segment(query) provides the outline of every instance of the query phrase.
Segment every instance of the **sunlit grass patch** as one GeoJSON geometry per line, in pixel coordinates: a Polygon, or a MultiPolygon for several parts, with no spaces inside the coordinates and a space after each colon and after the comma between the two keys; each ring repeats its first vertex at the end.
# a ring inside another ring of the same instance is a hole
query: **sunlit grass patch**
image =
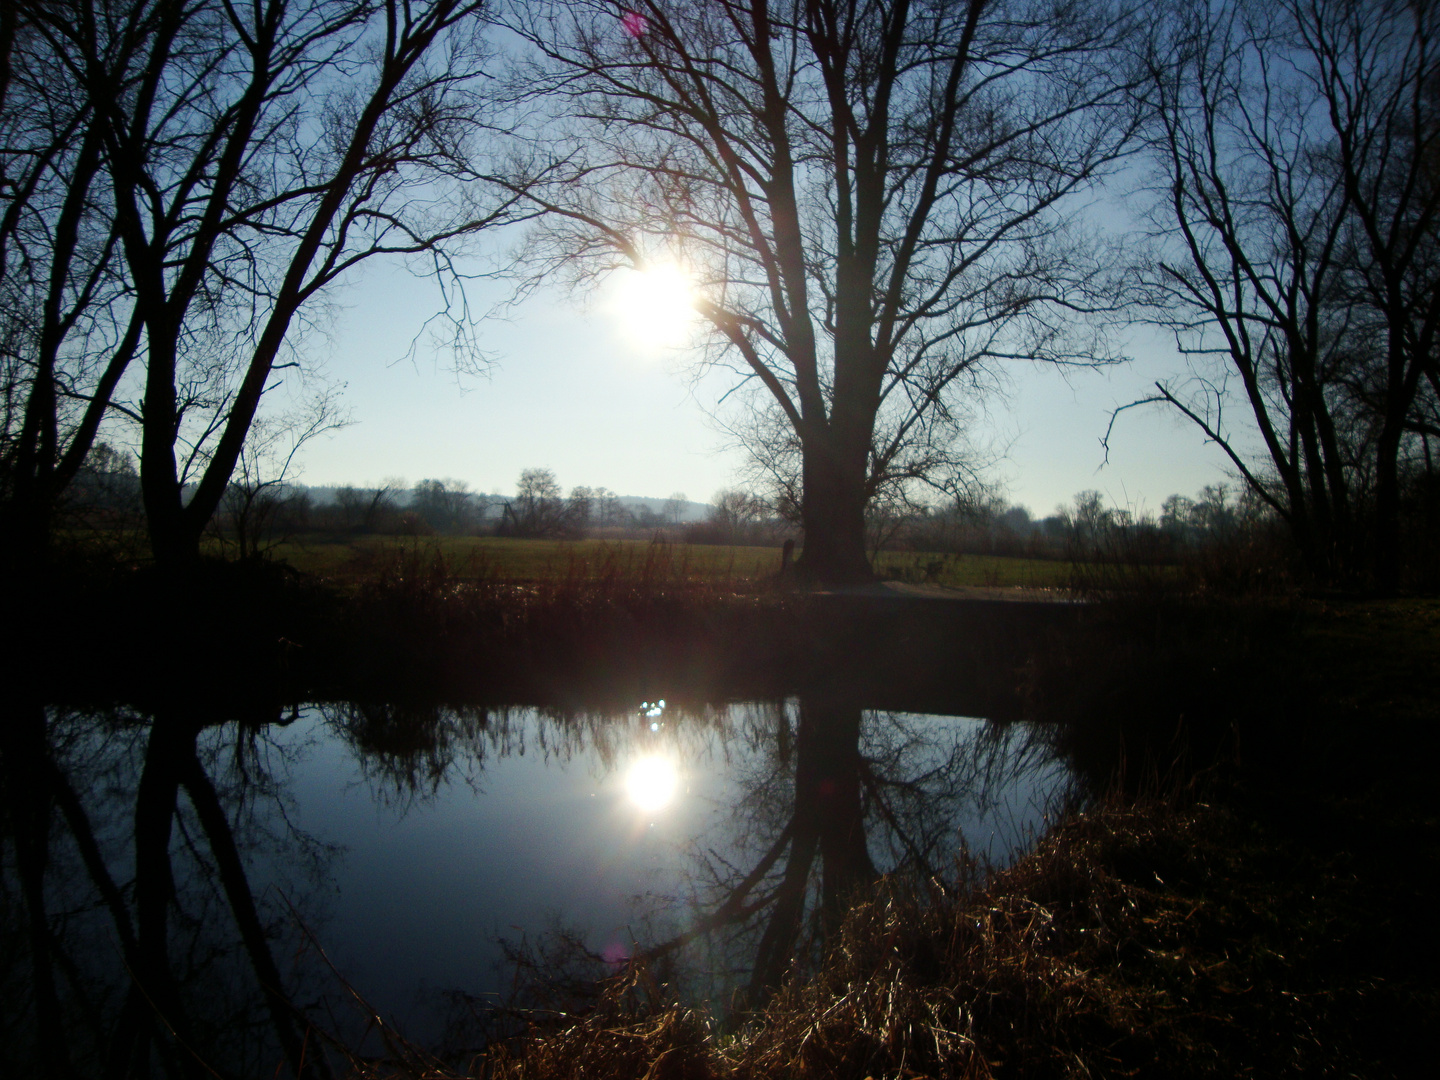
{"type": "Polygon", "coordinates": [[[780,548],[656,543],[642,540],[555,540],[490,537],[428,537],[424,538],[364,537],[340,541],[323,537],[303,537],[276,547],[271,556],[284,560],[299,571],[347,580],[362,580],[370,575],[377,563],[399,551],[416,549],[442,558],[455,576],[466,580],[490,579],[508,581],[551,582],[580,578],[593,579],[616,575],[654,576],[663,560],[665,572],[708,582],[744,582],[775,575],[781,564],[780,548]]]}
{"type": "Polygon", "coordinates": [[[955,588],[1007,588],[1058,589],[1068,587],[1073,574],[1072,564],[1064,561],[1007,556],[949,554],[928,552],[882,552],[876,562],[876,571],[882,576],[909,582],[955,588]]]}
{"type": "MultiPolygon", "coordinates": [[[[661,559],[667,572],[695,581],[741,586],[777,576],[783,558],[780,547],[737,546],[671,543],[621,539],[556,540],[491,537],[447,537],[403,538],[371,536],[342,540],[321,536],[306,536],[276,546],[270,554],[300,571],[356,583],[372,575],[377,564],[398,551],[416,549],[441,557],[456,577],[469,580],[548,582],[615,576],[653,576],[661,559]]],[[[1072,569],[1068,563],[1018,557],[902,552],[880,554],[876,568],[880,576],[947,587],[976,587],[1054,589],[1067,586],[1072,569]]]]}

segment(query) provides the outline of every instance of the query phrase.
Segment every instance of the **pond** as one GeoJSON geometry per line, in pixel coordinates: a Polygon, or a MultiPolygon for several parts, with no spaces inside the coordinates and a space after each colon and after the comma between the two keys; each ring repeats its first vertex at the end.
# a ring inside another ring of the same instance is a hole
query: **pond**
{"type": "Polygon", "coordinates": [[[47,747],[22,776],[8,754],[11,833],[3,867],[4,993],[9,1002],[2,1055],[26,1054],[35,1024],[60,1038],[83,1073],[107,1061],[138,1074],[185,1071],[188,1050],[226,1075],[271,1075],[319,1030],[368,1052],[383,1047],[374,1017],[419,1046],[478,1046],[523,1007],[573,1007],[637,952],[682,995],[720,1012],[764,997],[789,971],[814,963],[852,895],[881,877],[946,885],[1022,852],[1077,786],[1042,731],[1018,722],[868,709],[855,702],[812,698],[721,704],[644,701],[627,708],[421,707],[346,702],[301,705],[238,719],[173,710],[36,710],[47,747]],[[26,920],[42,898],[46,927],[26,920]]]}

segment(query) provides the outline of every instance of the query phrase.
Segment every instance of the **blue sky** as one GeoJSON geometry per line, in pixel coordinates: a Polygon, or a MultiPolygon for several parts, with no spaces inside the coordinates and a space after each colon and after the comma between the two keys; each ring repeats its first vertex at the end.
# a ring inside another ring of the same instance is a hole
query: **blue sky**
{"type": "MultiPolygon", "coordinates": [[[[707,415],[731,384],[719,372],[693,384],[688,353],[649,341],[620,303],[618,280],[584,297],[553,289],[535,294],[505,320],[481,326],[481,343],[495,358],[486,377],[458,377],[442,352],[423,339],[412,360],[403,358],[435,303],[434,286],[397,266],[371,265],[360,280],[338,293],[328,341],[306,346],[328,357],[329,376],[346,384],[344,398],[355,423],[305,448],[300,479],[307,484],[372,483],[389,476],[462,478],[479,491],[510,493],[523,467],[552,468],[563,486],[604,486],[624,495],[664,497],[679,490],[700,503],[734,482],[741,458],[707,415]]],[[[1101,372],[1016,364],[1007,369],[1004,391],[984,401],[977,439],[1005,452],[993,473],[1010,499],[1043,516],[1081,489],[1097,488],[1119,506],[1157,511],[1166,494],[1194,492],[1225,477],[1224,456],[1187,423],[1155,407],[1128,411],[1116,429],[1108,466],[1100,443],[1111,408],[1144,395],[1155,380],[1184,371],[1170,342],[1141,328],[1131,336],[1131,364],[1101,372]]],[[[503,297],[503,285],[481,282],[473,298],[482,303],[503,297]]]]}

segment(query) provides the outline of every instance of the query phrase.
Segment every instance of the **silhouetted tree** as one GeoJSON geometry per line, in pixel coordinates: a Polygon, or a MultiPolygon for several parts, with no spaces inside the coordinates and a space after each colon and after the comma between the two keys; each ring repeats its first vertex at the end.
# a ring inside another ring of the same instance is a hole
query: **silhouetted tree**
{"type": "Polygon", "coordinates": [[[410,509],[435,532],[454,533],[468,531],[478,523],[478,508],[466,482],[453,479],[426,479],[417,483],[412,491],[410,509]]]}
{"type": "Polygon", "coordinates": [[[120,381],[140,346],[142,327],[120,259],[120,231],[105,145],[105,117],[91,88],[130,86],[151,58],[142,40],[116,38],[80,72],[57,36],[56,24],[80,21],[88,5],[22,0],[5,5],[0,21],[0,229],[0,422],[0,557],[26,562],[39,556],[48,542],[56,506],[88,457],[120,381]]]}
{"type": "Polygon", "coordinates": [[[717,542],[732,544],[741,543],[750,539],[754,531],[768,513],[768,507],[762,499],[748,492],[737,489],[722,489],[713,495],[709,510],[709,522],[715,529],[717,542]]]}
{"type": "Polygon", "coordinates": [[[615,493],[606,487],[596,487],[593,492],[595,518],[598,526],[603,527],[617,526],[623,524],[625,513],[624,509],[615,493]]]}
{"type": "Polygon", "coordinates": [[[582,486],[575,486],[570,493],[565,513],[567,523],[571,531],[577,534],[584,533],[590,525],[595,498],[595,494],[590,487],[582,486]]]}
{"type": "Polygon", "coordinates": [[[347,530],[371,533],[393,526],[393,520],[397,513],[396,501],[399,493],[408,487],[400,478],[388,478],[377,487],[361,489],[346,485],[336,493],[336,503],[341,519],[341,527],[347,530]]]}
{"type": "Polygon", "coordinates": [[[538,111],[529,166],[563,164],[527,194],[551,216],[530,251],[538,273],[563,267],[584,281],[618,267],[677,260],[696,279],[696,309],[712,329],[713,361],[735,363],[742,379],[755,381],[798,453],[805,546],[799,570],[822,582],[867,579],[865,508],[880,489],[898,482],[947,482],[958,425],[953,404],[974,389],[988,362],[1011,357],[1092,363],[1109,352],[1083,313],[1114,302],[1101,265],[1069,227],[1062,209],[1112,164],[1127,145],[1134,125],[1120,89],[1125,60],[1112,46],[1127,28],[1119,8],[1103,2],[848,3],[820,0],[805,4],[582,1],[517,5],[504,22],[531,46],[533,61],[517,75],[517,100],[538,111]]]}
{"type": "Polygon", "coordinates": [[[1434,5],[1341,0],[1196,2],[1177,8],[1147,93],[1160,197],[1153,220],[1163,248],[1150,267],[1153,319],[1172,330],[1196,369],[1192,389],[1157,383],[1158,397],[1190,418],[1226,452],[1253,492],[1285,520],[1313,572],[1322,577],[1355,575],[1373,533],[1374,571],[1381,585],[1394,587],[1398,573],[1398,506],[1404,447],[1424,378],[1433,379],[1440,318],[1440,261],[1434,258],[1440,187],[1433,178],[1435,88],[1440,72],[1434,5]],[[1252,456],[1223,415],[1234,382],[1263,445],[1263,456],[1252,456]],[[1372,504],[1373,530],[1359,525],[1372,504]]]}
{"type": "Polygon", "coordinates": [[[665,500],[662,511],[667,523],[673,526],[678,526],[681,522],[688,499],[684,492],[674,492],[665,500]]]}
{"type": "Polygon", "coordinates": [[[333,388],[326,388],[293,412],[260,418],[252,425],[221,504],[211,523],[223,543],[234,543],[240,559],[259,558],[266,541],[275,541],[274,529],[287,512],[290,517],[309,497],[292,489],[296,456],[307,442],[349,424],[348,415],[340,408],[333,388]]]}
{"type": "Polygon", "coordinates": [[[523,469],[517,484],[517,496],[508,506],[505,527],[519,536],[539,537],[560,535],[568,529],[566,507],[559,484],[552,470],[540,468],[523,469]]]}
{"type": "Polygon", "coordinates": [[[34,228],[53,233],[50,280],[62,280],[63,312],[85,311],[85,319],[51,315],[52,300],[30,303],[47,326],[102,324],[102,355],[72,361],[42,342],[26,370],[27,417],[13,457],[18,485],[57,484],[81,449],[93,409],[120,411],[140,426],[142,489],[152,548],[160,563],[180,567],[198,556],[200,537],[225,494],[275,371],[301,362],[297,342],[315,298],[371,257],[408,256],[449,284],[444,302],[461,349],[469,348],[462,279],[449,262],[460,238],[509,217],[513,196],[481,206],[482,186],[452,183],[469,177],[483,123],[479,100],[486,50],[479,0],[269,0],[238,6],[218,0],[106,0],[26,4],[26,47],[36,55],[26,93],[45,114],[33,124],[37,146],[49,139],[66,164],[34,228]],[[62,455],[55,403],[72,386],[88,406],[62,455]],[[144,360],[139,402],[116,401],[116,379],[132,357],[144,360]],[[59,265],[68,246],[86,258],[59,265]],[[77,215],[80,240],[63,240],[77,215]]]}

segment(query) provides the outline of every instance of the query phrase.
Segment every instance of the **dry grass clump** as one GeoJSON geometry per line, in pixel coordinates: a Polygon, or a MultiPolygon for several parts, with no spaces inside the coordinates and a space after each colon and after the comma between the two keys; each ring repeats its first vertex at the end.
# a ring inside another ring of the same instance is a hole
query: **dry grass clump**
{"type": "Polygon", "coordinates": [[[1156,947],[1168,927],[1183,922],[1193,909],[1152,880],[1149,888],[1124,873],[1183,847],[1193,818],[1156,804],[1139,808],[1110,805],[1076,816],[1012,869],[999,874],[982,890],[933,906],[891,891],[855,909],[823,970],[812,981],[791,983],[755,1021],[748,1037],[738,1044],[733,1064],[739,1076],[837,1077],[940,1077],[1117,1075],[1153,1061],[1171,1007],[1162,986],[1126,971],[1127,952],[1156,947]]]}
{"type": "Polygon", "coordinates": [[[707,1016],[665,998],[664,990],[641,964],[632,964],[609,983],[596,1006],[577,1019],[561,1017],[492,1050],[483,1075],[499,1080],[520,1080],[534,1076],[558,1080],[708,1080],[716,1075],[715,1031],[707,1016]]]}
{"type": "Polygon", "coordinates": [[[549,637],[562,630],[574,637],[601,625],[610,626],[620,615],[635,618],[680,612],[692,615],[699,610],[735,604],[739,597],[732,579],[693,567],[685,550],[658,543],[639,551],[633,548],[599,551],[594,557],[572,554],[564,572],[531,581],[513,581],[500,577],[484,562],[453,565],[438,548],[411,547],[397,550],[379,564],[356,596],[358,613],[383,621],[400,620],[421,625],[431,632],[482,632],[492,645],[523,644],[538,636],[549,637]]]}
{"type": "MultiPolygon", "coordinates": [[[[823,968],[811,978],[790,980],[761,1010],[737,1019],[738,1029],[722,1038],[719,1025],[673,1003],[649,999],[653,1007],[623,1007],[644,975],[631,972],[593,1014],[567,1026],[537,1028],[506,1046],[492,1061],[493,1075],[511,1080],[568,1077],[878,1078],[1125,1075],[1140,1072],[1201,1076],[1220,1072],[1208,1029],[1227,1022],[1176,998],[1167,984],[1169,969],[1183,962],[1199,903],[1164,884],[1175,869],[1193,880],[1206,845],[1193,845],[1191,833],[1210,810],[1114,804],[1076,815],[1016,866],[998,874],[983,888],[932,902],[890,884],[852,911],[823,968]]],[[[1210,967],[1207,979],[1226,979],[1222,957],[1210,967]]]]}

